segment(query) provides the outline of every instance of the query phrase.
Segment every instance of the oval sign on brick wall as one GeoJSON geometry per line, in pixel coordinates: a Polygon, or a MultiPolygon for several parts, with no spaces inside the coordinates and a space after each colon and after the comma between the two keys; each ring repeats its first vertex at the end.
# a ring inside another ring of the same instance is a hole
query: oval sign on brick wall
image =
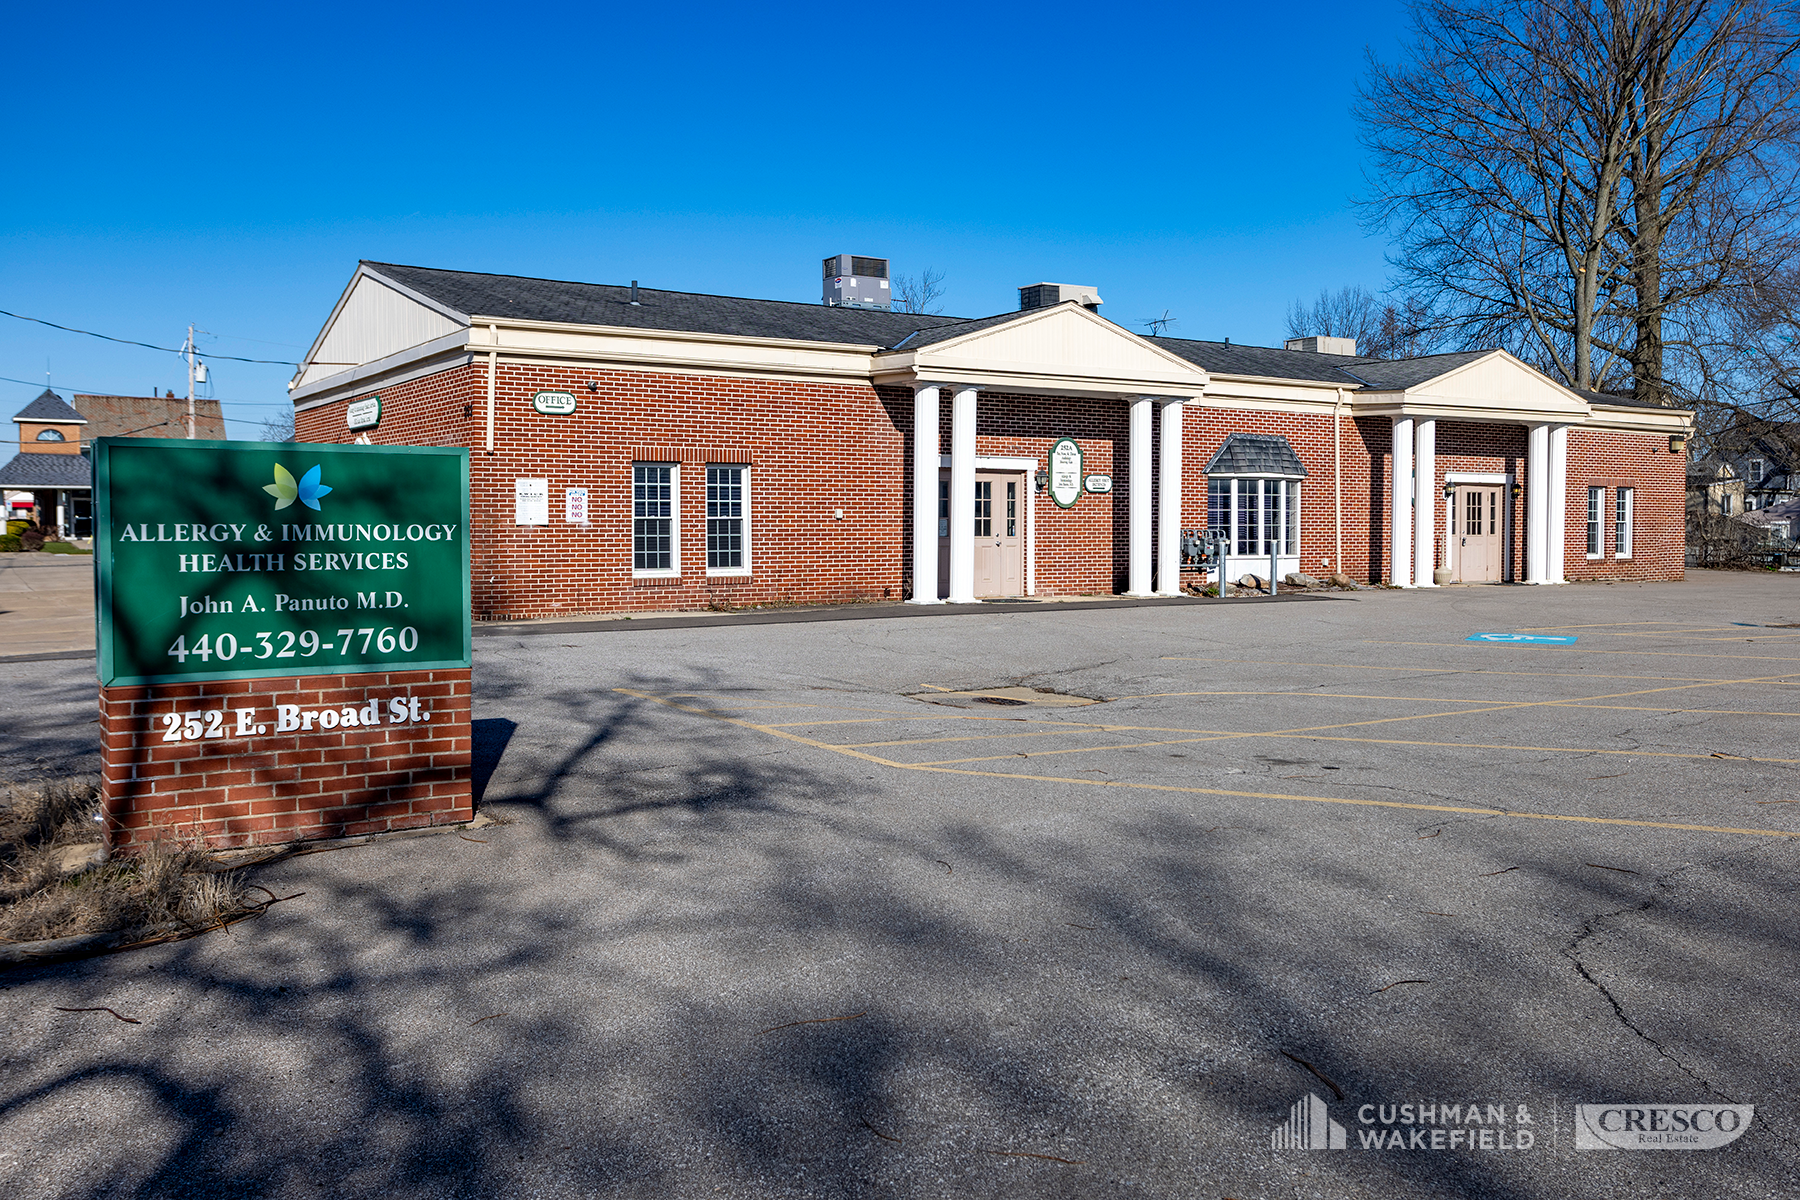
{"type": "Polygon", "coordinates": [[[1072,438],[1060,438],[1052,447],[1049,456],[1049,491],[1052,499],[1061,508],[1070,508],[1076,503],[1082,493],[1082,476],[1083,456],[1077,443],[1072,438]]]}
{"type": "Polygon", "coordinates": [[[571,393],[556,391],[545,391],[534,394],[533,405],[536,412],[546,415],[571,415],[576,409],[576,397],[571,393]]]}
{"type": "Polygon", "coordinates": [[[1112,489],[1113,483],[1111,475],[1093,474],[1086,477],[1085,484],[1085,490],[1091,493],[1098,494],[1109,493],[1112,489]]]}

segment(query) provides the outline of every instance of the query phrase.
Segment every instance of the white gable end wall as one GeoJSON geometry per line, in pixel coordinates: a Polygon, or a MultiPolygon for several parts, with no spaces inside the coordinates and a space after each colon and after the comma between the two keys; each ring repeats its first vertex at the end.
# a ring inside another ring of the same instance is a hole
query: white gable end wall
{"type": "Polygon", "coordinates": [[[1585,416],[1588,411],[1586,402],[1557,385],[1541,374],[1503,353],[1496,353],[1408,390],[1408,400],[1438,397],[1468,405],[1513,412],[1535,413],[1560,412],[1575,417],[1585,416]]]}
{"type": "Polygon", "coordinates": [[[360,275],[313,353],[314,364],[307,367],[296,383],[302,387],[353,369],[347,364],[360,365],[390,356],[466,327],[366,275],[360,275]]]}

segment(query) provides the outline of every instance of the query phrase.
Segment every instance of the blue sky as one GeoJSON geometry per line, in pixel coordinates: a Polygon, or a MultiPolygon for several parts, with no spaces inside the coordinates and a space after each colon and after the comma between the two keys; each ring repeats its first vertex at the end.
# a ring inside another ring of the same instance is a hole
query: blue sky
{"type": "MultiPolygon", "coordinates": [[[[1348,204],[1363,176],[1351,107],[1369,48],[1390,59],[1401,50],[1406,18],[1399,4],[1329,5],[635,5],[24,6],[10,16],[8,181],[0,200],[0,309],[170,347],[196,322],[203,351],[251,358],[298,359],[360,259],[818,302],[818,260],[838,251],[890,257],[895,272],[944,271],[946,312],[975,316],[1015,308],[1017,286],[1042,280],[1097,285],[1108,317],[1134,329],[1168,309],[1172,335],[1278,345],[1289,303],[1344,284],[1385,285],[1384,242],[1363,232],[1348,204]]],[[[0,378],[0,405],[16,412],[50,379],[60,392],[186,389],[179,359],[0,318],[0,378]]],[[[237,436],[251,436],[284,396],[289,367],[214,361],[212,383],[237,436]]]]}

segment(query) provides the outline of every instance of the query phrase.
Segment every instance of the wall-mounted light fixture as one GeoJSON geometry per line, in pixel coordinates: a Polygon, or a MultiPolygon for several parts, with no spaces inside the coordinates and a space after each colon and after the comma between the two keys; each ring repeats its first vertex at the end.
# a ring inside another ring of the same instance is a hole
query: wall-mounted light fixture
{"type": "Polygon", "coordinates": [[[1687,437],[1683,434],[1674,434],[1669,436],[1669,451],[1676,454],[1685,453],[1687,448],[1687,437]]]}
{"type": "Polygon", "coordinates": [[[1509,493],[1512,498],[1516,500],[1521,496],[1523,491],[1522,486],[1516,482],[1510,485],[1509,493]]]}
{"type": "Polygon", "coordinates": [[[1453,483],[1446,481],[1443,490],[1443,494],[1446,499],[1453,498],[1455,487],[1453,483]]]}
{"type": "Polygon", "coordinates": [[[1050,476],[1046,469],[1039,469],[1035,474],[1034,478],[1036,491],[1041,494],[1047,491],[1050,476]]]}

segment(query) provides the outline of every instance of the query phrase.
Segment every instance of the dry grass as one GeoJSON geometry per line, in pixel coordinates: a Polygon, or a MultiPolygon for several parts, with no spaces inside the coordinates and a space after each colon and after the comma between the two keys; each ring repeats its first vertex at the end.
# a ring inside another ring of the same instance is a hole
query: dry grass
{"type": "Polygon", "coordinates": [[[203,850],[157,841],[138,854],[67,876],[62,867],[66,851],[99,847],[97,780],[81,778],[0,787],[0,942],[25,942],[121,930],[146,931],[174,926],[200,930],[259,907],[247,901],[239,872],[214,873],[203,850]]]}

